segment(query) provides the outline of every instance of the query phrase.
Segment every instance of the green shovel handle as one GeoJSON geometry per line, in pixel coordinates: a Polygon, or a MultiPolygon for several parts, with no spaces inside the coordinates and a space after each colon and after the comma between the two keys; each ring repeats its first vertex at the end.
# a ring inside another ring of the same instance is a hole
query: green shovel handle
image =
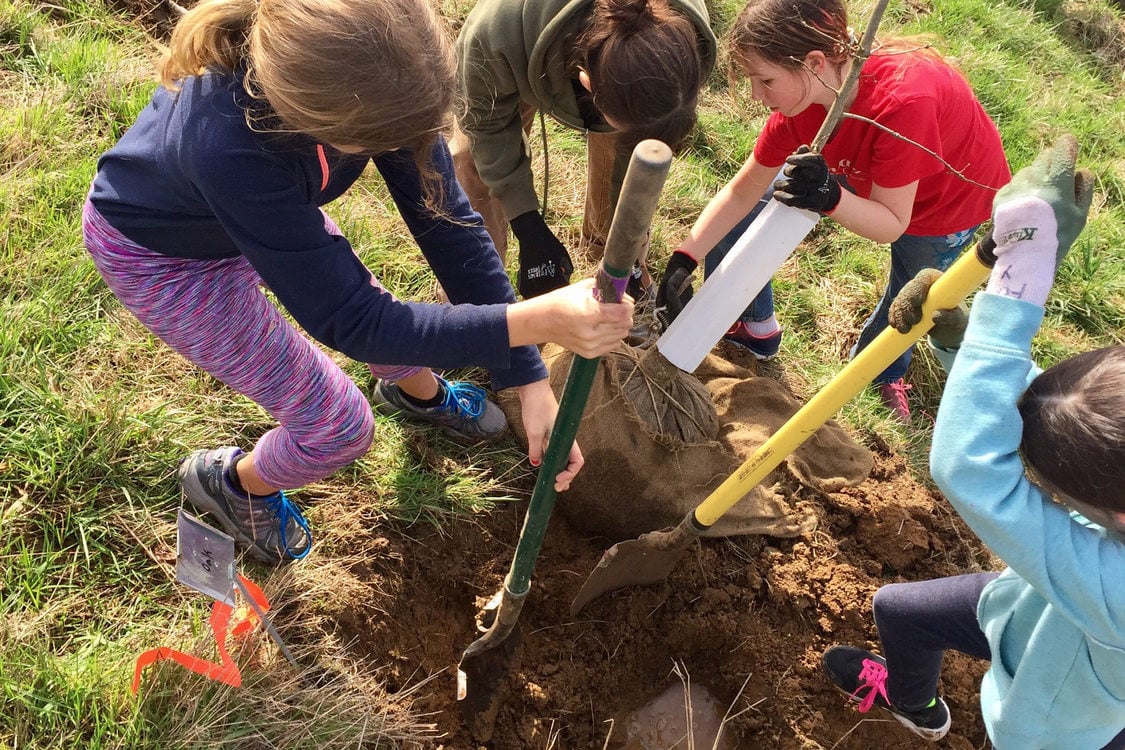
{"type": "MultiPolygon", "coordinates": [[[[669,147],[660,141],[646,140],[637,145],[631,157],[609,232],[603,262],[598,272],[596,293],[602,301],[619,302],[632,267],[645,243],[658,200],[671,165],[672,153],[669,147]]],[[[564,466],[577,433],[600,358],[587,358],[575,355],[572,360],[554,424],[525,518],[505,587],[511,595],[521,596],[529,590],[531,577],[556,497],[554,479],[564,466]]]]}

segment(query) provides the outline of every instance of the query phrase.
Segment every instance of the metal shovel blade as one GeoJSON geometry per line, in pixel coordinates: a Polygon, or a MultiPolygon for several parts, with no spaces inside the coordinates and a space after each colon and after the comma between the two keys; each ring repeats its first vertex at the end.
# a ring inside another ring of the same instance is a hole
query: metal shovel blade
{"type": "Polygon", "coordinates": [[[634,540],[624,541],[611,546],[603,555],[572,602],[570,612],[572,617],[576,616],[587,604],[612,591],[629,586],[655,584],[666,579],[685,552],[698,538],[688,518],[675,527],[647,533],[634,540]]]}
{"type": "Polygon", "coordinates": [[[480,612],[480,628],[485,633],[465,649],[458,665],[457,680],[457,703],[464,721],[475,741],[486,742],[491,739],[498,710],[506,695],[506,678],[522,642],[522,632],[517,622],[528,592],[521,595],[512,594],[505,584],[480,612]]]}

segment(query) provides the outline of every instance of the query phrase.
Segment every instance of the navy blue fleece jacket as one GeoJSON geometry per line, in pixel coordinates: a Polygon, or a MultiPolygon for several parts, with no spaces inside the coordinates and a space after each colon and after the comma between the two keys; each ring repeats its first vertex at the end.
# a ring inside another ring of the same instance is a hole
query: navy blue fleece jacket
{"type": "Polygon", "coordinates": [[[316,340],[358,361],[446,368],[474,365],[488,367],[495,389],[524,385],[548,375],[535,346],[509,348],[505,307],[516,300],[510,282],[478,214],[473,211],[453,175],[452,162],[444,140],[433,146],[432,164],[442,177],[444,216],[436,216],[424,206],[421,180],[411,151],[405,149],[371,158],[345,154],[301,135],[262,131],[248,126],[244,108],[251,105],[238,76],[215,72],[185,79],[178,94],[160,87],[130,130],[100,159],[90,198],[94,206],[120,233],[152,251],[176,257],[203,259],[245,256],[294,319],[316,340]],[[320,207],[340,196],[359,178],[369,161],[374,161],[402,217],[453,305],[403,302],[370,284],[370,274],[346,239],[326,232],[320,207]]]}

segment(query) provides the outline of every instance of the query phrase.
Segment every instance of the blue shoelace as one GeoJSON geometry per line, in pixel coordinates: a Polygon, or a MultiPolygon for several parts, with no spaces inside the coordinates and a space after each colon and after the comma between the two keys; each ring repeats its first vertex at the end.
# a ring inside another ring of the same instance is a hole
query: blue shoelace
{"type": "Polygon", "coordinates": [[[441,405],[442,409],[458,414],[463,413],[471,419],[477,419],[484,413],[487,398],[486,394],[482,388],[466,382],[450,382],[443,379],[446,395],[441,405]]]}
{"type": "Polygon", "coordinates": [[[281,547],[295,560],[303,559],[311,549],[312,536],[308,522],[295,504],[286,496],[284,492],[280,490],[274,494],[263,498],[268,507],[278,520],[280,531],[281,547]],[[287,535],[287,527],[290,519],[294,520],[303,531],[307,540],[305,548],[298,554],[293,552],[288,544],[287,535]]]}

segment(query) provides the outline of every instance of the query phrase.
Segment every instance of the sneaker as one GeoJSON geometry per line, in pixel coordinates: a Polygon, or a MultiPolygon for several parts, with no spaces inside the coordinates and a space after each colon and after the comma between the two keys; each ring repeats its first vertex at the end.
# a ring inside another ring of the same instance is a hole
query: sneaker
{"type": "Polygon", "coordinates": [[[482,388],[465,382],[452,382],[437,378],[445,391],[445,398],[440,405],[433,407],[421,407],[414,404],[408,399],[397,384],[382,380],[377,382],[372,395],[373,406],[379,413],[389,416],[401,416],[412,420],[436,425],[447,435],[460,442],[479,443],[496,439],[506,431],[507,425],[506,417],[499,407],[488,399],[482,388]]]}
{"type": "Polygon", "coordinates": [[[890,703],[885,687],[887,674],[885,661],[882,657],[865,650],[850,646],[836,646],[829,649],[823,654],[822,663],[830,681],[858,704],[858,711],[865,713],[874,705],[888,711],[903,725],[916,735],[930,741],[938,741],[946,735],[951,725],[951,718],[947,705],[941,697],[935,697],[929,706],[915,710],[905,710],[890,703]]]}
{"type": "Polygon", "coordinates": [[[245,496],[235,490],[228,478],[242,452],[238,447],[224,447],[212,450],[197,450],[181,461],[178,470],[178,479],[185,497],[197,511],[208,513],[256,559],[272,564],[304,558],[311,548],[312,538],[308,523],[296,505],[281,491],[265,497],[245,496]]]}
{"type": "Polygon", "coordinates": [[[774,358],[778,353],[782,337],[782,330],[780,329],[775,333],[765,337],[759,337],[752,334],[746,322],[739,319],[724,335],[724,339],[736,345],[749,351],[754,358],[761,361],[767,361],[774,358]]]}
{"type": "Polygon", "coordinates": [[[879,384],[881,399],[886,408],[902,423],[909,424],[911,420],[911,413],[906,393],[913,388],[900,378],[889,383],[879,384]]]}

